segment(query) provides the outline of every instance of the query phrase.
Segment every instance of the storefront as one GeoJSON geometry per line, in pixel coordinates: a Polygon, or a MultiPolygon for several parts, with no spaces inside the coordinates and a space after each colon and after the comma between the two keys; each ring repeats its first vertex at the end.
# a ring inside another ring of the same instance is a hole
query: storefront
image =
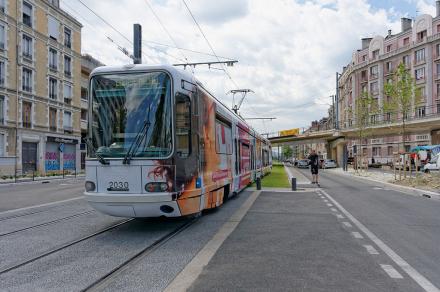
{"type": "Polygon", "coordinates": [[[45,166],[46,172],[65,170],[76,170],[76,163],[77,149],[78,140],[73,139],[69,139],[57,137],[52,137],[48,136],[47,138],[45,158],[45,166]]]}

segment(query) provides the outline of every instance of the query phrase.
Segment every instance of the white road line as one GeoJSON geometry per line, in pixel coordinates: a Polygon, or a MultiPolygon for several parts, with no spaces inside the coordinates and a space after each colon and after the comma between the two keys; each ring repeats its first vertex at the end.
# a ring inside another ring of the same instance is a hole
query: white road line
{"type": "Polygon", "coordinates": [[[50,206],[67,202],[83,199],[85,197],[83,196],[78,196],[80,197],[76,197],[64,200],[47,203],[38,205],[35,205],[27,207],[16,209],[0,212],[0,215],[8,214],[18,212],[36,208],[50,206]]]}
{"type": "Polygon", "coordinates": [[[440,289],[433,284],[426,278],[415,269],[381,240],[359,221],[344,208],[326,192],[323,190],[320,191],[329,198],[345,215],[348,218],[364,233],[386,254],[403,270],[417,283],[426,291],[431,292],[440,292],[440,289]]]}
{"type": "Polygon", "coordinates": [[[381,264],[382,269],[392,278],[395,279],[403,279],[403,277],[393,266],[389,265],[381,264]]]}
{"type": "Polygon", "coordinates": [[[331,208],[331,211],[336,212],[337,212],[337,209],[333,208],[331,208]]]}
{"type": "Polygon", "coordinates": [[[214,255],[229,235],[233,232],[261,193],[261,191],[254,191],[245,202],[223,225],[217,233],[213,237],[197,254],[189,263],[164,290],[165,292],[186,291],[198,277],[214,255]]]}
{"type": "Polygon", "coordinates": [[[363,239],[364,237],[358,232],[351,232],[352,236],[356,238],[357,239],[363,239]]]}
{"type": "Polygon", "coordinates": [[[346,227],[350,228],[353,226],[348,222],[342,222],[342,224],[346,227]]]}
{"type": "Polygon", "coordinates": [[[335,216],[339,219],[344,219],[345,217],[343,215],[339,214],[335,214],[335,216]]]}
{"type": "Polygon", "coordinates": [[[333,207],[333,204],[327,203],[328,208],[329,207],[333,207]]]}
{"type": "Polygon", "coordinates": [[[380,253],[371,245],[363,245],[366,249],[368,253],[373,255],[377,255],[380,253]]]}
{"type": "Polygon", "coordinates": [[[324,198],[324,202],[328,203],[327,202],[329,201],[325,199],[324,198]]]}

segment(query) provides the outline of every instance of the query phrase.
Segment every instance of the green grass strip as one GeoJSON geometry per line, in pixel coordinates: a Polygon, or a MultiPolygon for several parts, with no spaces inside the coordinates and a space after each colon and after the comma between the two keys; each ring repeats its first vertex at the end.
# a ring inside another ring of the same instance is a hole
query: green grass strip
{"type": "MultiPolygon", "coordinates": [[[[273,167],[271,173],[262,178],[262,187],[275,188],[290,188],[290,184],[289,183],[288,178],[283,165],[273,165],[273,167]]],[[[256,187],[255,183],[251,186],[256,187]]]]}

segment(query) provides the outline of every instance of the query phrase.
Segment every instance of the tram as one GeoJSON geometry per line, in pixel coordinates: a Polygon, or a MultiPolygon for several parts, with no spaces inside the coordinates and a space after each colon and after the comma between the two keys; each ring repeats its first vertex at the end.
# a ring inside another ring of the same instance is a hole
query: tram
{"type": "Polygon", "coordinates": [[[238,193],[255,180],[271,171],[272,152],[270,143],[247,124],[244,119],[234,113],[214,97],[191,73],[169,66],[125,65],[99,67],[91,73],[89,85],[89,107],[86,169],[85,198],[92,207],[105,214],[122,217],[177,217],[198,213],[204,210],[218,207],[230,197],[238,193]]]}

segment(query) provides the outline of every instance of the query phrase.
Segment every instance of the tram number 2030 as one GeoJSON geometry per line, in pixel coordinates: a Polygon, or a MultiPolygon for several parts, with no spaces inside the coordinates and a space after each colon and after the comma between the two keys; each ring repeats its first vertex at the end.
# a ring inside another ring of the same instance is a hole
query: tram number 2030
{"type": "Polygon", "coordinates": [[[124,182],[112,181],[114,182],[109,182],[109,187],[106,189],[109,191],[128,191],[129,189],[129,184],[128,182],[124,182]]]}

